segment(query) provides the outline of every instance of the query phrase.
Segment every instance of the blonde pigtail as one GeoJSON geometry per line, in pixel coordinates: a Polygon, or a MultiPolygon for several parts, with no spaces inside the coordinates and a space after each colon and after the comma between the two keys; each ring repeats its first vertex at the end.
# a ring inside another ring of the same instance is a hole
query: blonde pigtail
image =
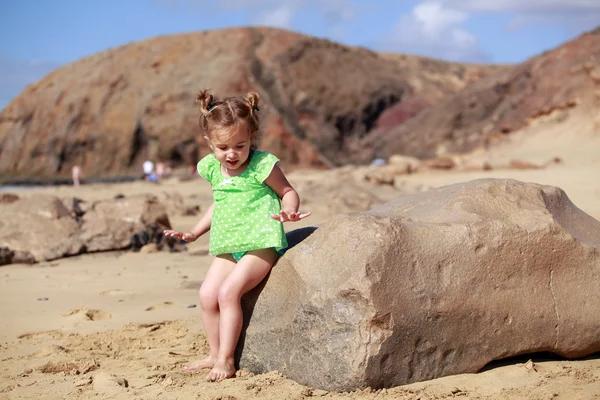
{"type": "Polygon", "coordinates": [[[258,94],[254,92],[251,92],[246,95],[245,99],[248,103],[250,106],[252,114],[253,113],[259,111],[260,111],[259,104],[259,98],[258,94]]]}
{"type": "Polygon", "coordinates": [[[209,88],[199,92],[196,98],[196,102],[199,106],[202,115],[206,118],[212,110],[214,106],[214,99],[213,95],[209,92],[209,88]]]}

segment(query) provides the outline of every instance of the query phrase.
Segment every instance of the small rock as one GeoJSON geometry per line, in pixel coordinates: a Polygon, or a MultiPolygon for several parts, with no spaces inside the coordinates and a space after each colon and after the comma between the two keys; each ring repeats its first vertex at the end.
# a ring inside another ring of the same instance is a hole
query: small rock
{"type": "Polygon", "coordinates": [[[86,386],[87,385],[92,384],[93,380],[91,376],[89,376],[89,377],[78,380],[75,384],[76,387],[86,386]]]}
{"type": "Polygon", "coordinates": [[[440,158],[435,158],[423,160],[421,164],[424,168],[428,169],[441,170],[447,170],[455,168],[456,164],[452,158],[446,157],[438,157],[440,158]]]}
{"type": "Polygon", "coordinates": [[[95,391],[102,393],[119,393],[125,388],[129,387],[129,383],[125,378],[117,377],[106,372],[100,372],[95,374],[93,378],[93,387],[95,391]]]}
{"type": "Polygon", "coordinates": [[[150,243],[145,245],[140,249],[140,253],[145,254],[155,253],[159,251],[157,247],[156,243],[150,243]]]}
{"type": "Polygon", "coordinates": [[[537,372],[534,362],[530,359],[524,365],[525,368],[529,371],[533,370],[533,371],[537,372]]]}
{"type": "Polygon", "coordinates": [[[184,209],[182,213],[183,216],[193,216],[197,215],[200,211],[200,206],[198,205],[194,205],[196,206],[191,206],[184,209]]]}
{"type": "Polygon", "coordinates": [[[9,204],[19,200],[19,196],[17,194],[11,193],[0,193],[0,204],[9,204]]]}
{"type": "Polygon", "coordinates": [[[39,301],[47,301],[50,299],[47,297],[41,297],[36,299],[39,301]]]}
{"type": "Polygon", "coordinates": [[[509,161],[508,167],[512,169],[526,170],[529,169],[538,169],[542,168],[542,167],[536,164],[532,163],[528,161],[516,159],[513,159],[509,161]]]}
{"type": "Polygon", "coordinates": [[[165,386],[170,386],[174,384],[175,383],[172,377],[168,377],[162,381],[162,384],[165,386]]]}

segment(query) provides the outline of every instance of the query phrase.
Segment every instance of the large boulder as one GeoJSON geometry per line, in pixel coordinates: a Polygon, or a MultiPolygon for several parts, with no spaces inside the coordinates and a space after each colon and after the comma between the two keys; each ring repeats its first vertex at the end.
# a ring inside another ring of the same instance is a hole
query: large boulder
{"type": "MultiPolygon", "coordinates": [[[[83,245],[78,239],[79,225],[65,204],[56,196],[39,194],[30,196],[17,196],[16,200],[3,204],[0,208],[0,246],[5,247],[7,254],[18,252],[29,252],[34,260],[38,261],[58,258],[58,248],[61,257],[82,253],[83,245]]],[[[12,256],[5,259],[5,263],[17,262],[12,256]]]]}
{"type": "Polygon", "coordinates": [[[338,391],[395,386],[453,374],[476,372],[492,361],[526,353],[551,352],[572,359],[600,351],[600,223],[577,208],[559,188],[509,180],[486,179],[453,185],[399,198],[365,213],[342,214],[331,219],[281,258],[266,281],[244,299],[245,319],[250,321],[242,336],[238,350],[240,366],[255,372],[278,370],[301,384],[338,391]]]}

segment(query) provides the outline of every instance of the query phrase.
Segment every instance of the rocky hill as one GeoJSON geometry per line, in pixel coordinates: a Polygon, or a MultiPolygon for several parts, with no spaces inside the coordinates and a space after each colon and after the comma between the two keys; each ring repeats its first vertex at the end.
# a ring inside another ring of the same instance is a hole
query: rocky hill
{"type": "MultiPolygon", "coordinates": [[[[402,154],[426,158],[446,153],[463,153],[479,147],[486,148],[503,136],[526,127],[539,120],[548,118],[563,119],[576,108],[578,118],[587,119],[596,131],[600,130],[600,27],[552,50],[535,57],[513,68],[501,70],[478,81],[453,95],[448,96],[403,124],[375,129],[358,146],[365,161],[375,157],[386,157],[393,154],[402,154]]],[[[572,132],[574,140],[577,132],[572,132]]]]}
{"type": "Polygon", "coordinates": [[[101,52],[58,69],[24,91],[0,113],[0,175],[2,181],[51,180],[68,176],[73,165],[81,165],[87,177],[107,177],[139,174],[144,159],[168,161],[175,166],[191,165],[206,153],[206,148],[196,129],[198,114],[194,100],[198,90],[207,87],[222,95],[258,91],[267,105],[261,109],[264,129],[262,148],[276,152],[285,165],[324,167],[360,161],[366,154],[353,150],[373,131],[392,128],[439,100],[488,74],[504,67],[466,66],[418,57],[383,54],[281,30],[268,28],[238,28],[160,37],[101,52]]]}

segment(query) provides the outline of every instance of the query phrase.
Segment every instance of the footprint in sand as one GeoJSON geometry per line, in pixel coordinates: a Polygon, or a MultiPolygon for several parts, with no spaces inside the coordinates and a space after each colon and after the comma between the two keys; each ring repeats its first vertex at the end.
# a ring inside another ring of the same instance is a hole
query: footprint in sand
{"type": "Polygon", "coordinates": [[[111,296],[116,295],[123,294],[121,289],[113,289],[109,290],[106,290],[99,293],[101,295],[111,296]]]}
{"type": "Polygon", "coordinates": [[[72,351],[60,345],[50,345],[45,347],[41,348],[30,354],[30,357],[41,358],[47,357],[53,355],[70,353],[72,351]]]}
{"type": "Polygon", "coordinates": [[[151,306],[145,309],[145,311],[153,311],[155,310],[167,308],[173,305],[174,303],[170,301],[166,301],[162,303],[157,305],[151,306]]]}
{"type": "Polygon", "coordinates": [[[184,280],[181,284],[181,288],[186,289],[188,289],[199,290],[199,289],[203,282],[203,280],[184,280]]]}
{"type": "Polygon", "coordinates": [[[106,311],[93,309],[89,309],[85,307],[79,307],[61,315],[70,319],[79,320],[94,321],[111,319],[112,315],[106,311]]]}

